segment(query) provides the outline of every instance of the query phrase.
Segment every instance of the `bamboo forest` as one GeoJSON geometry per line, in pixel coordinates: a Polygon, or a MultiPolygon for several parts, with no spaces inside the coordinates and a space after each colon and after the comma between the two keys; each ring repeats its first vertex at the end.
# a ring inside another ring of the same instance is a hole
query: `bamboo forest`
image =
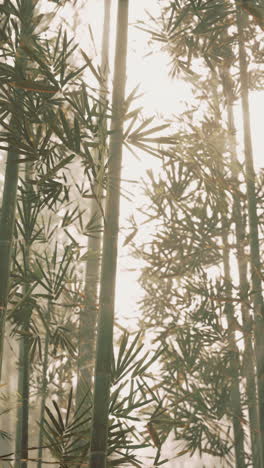
{"type": "Polygon", "coordinates": [[[264,169],[263,146],[264,71],[264,0],[0,0],[0,453],[0,467],[27,468],[108,468],[112,467],[217,468],[264,468],[264,263],[264,169]]]}

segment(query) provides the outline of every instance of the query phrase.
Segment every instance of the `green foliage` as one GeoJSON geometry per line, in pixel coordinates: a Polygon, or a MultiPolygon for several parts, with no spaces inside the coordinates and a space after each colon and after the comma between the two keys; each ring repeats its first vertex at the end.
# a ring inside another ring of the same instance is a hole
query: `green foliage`
{"type": "MultiPolygon", "coordinates": [[[[167,51],[171,59],[170,66],[171,77],[180,76],[186,77],[191,82],[196,83],[199,74],[198,70],[202,59],[204,65],[213,71],[226,66],[230,66],[238,60],[237,49],[237,32],[235,27],[237,10],[245,11],[244,2],[236,2],[237,6],[224,0],[213,0],[209,2],[205,0],[180,1],[176,0],[171,2],[164,2],[161,8],[161,14],[159,18],[151,18],[151,22],[146,25],[139,23],[138,27],[149,34],[153,42],[159,42],[162,48],[167,51]]],[[[256,24],[263,26],[261,21],[247,21],[247,28],[246,37],[250,51],[256,53],[255,57],[258,58],[258,47],[259,41],[255,40],[257,33],[256,24]]],[[[251,73],[255,76],[259,75],[258,67],[251,73]]]]}
{"type": "Polygon", "coordinates": [[[83,414],[77,411],[74,411],[72,407],[73,403],[72,394],[72,390],[71,388],[66,407],[66,416],[55,401],[52,402],[54,407],[53,412],[46,406],[46,414],[44,418],[44,426],[43,428],[45,437],[49,445],[51,452],[55,459],[59,461],[60,465],[60,468],[68,468],[72,464],[82,460],[82,455],[80,452],[80,448],[78,444],[80,438],[87,437],[86,433],[83,430],[86,422],[90,419],[86,413],[85,418],[83,414]]]}
{"type": "MultiPolygon", "coordinates": [[[[233,197],[238,196],[244,211],[247,203],[244,191],[243,167],[239,166],[241,183],[233,178],[229,160],[228,132],[224,125],[220,126],[222,101],[218,110],[213,95],[203,116],[194,113],[208,98],[207,89],[219,88],[218,78],[227,79],[226,68],[231,70],[230,84],[234,101],[239,96],[239,88],[233,67],[237,58],[236,33],[232,28],[235,10],[231,2],[221,1],[168,1],[154,28],[142,27],[168,51],[172,59],[171,74],[188,77],[195,88],[196,102],[184,116],[182,128],[170,136],[164,136],[163,131],[169,128],[168,124],[156,124],[153,117],[143,119],[140,106],[132,107],[138,98],[136,88],[129,93],[122,110],[125,123],[122,143],[136,157],[139,150],[159,158],[164,164],[158,177],[149,169],[145,187],[148,204],[142,211],[153,228],[152,242],[136,248],[135,254],[144,261],[145,266],[140,280],[146,294],[141,303],[143,314],[141,328],[156,332],[152,343],[154,351],[151,355],[143,343],[144,335],[140,332],[132,338],[125,332],[113,352],[111,371],[111,393],[109,410],[108,466],[145,466],[139,451],[154,444],[157,450],[154,465],[158,466],[168,462],[160,458],[162,445],[171,433],[176,440],[184,440],[185,448],[176,454],[200,452],[232,460],[233,440],[229,432],[234,412],[231,402],[234,379],[234,359],[239,363],[243,410],[248,404],[244,391],[242,356],[230,344],[231,333],[243,330],[238,320],[231,331],[225,303],[233,301],[235,314],[239,317],[242,299],[236,292],[237,285],[231,285],[231,296],[227,296],[223,268],[223,250],[233,251],[234,220],[233,197]],[[196,67],[201,57],[213,76],[199,83],[196,67]]],[[[85,388],[89,406],[74,407],[73,391],[68,394],[68,387],[76,373],[76,360],[78,356],[78,330],[80,310],[85,304],[82,264],[91,253],[82,245],[87,236],[95,237],[101,232],[100,217],[104,215],[101,193],[115,182],[108,179],[109,160],[104,160],[109,136],[106,122],[111,118],[112,108],[88,83],[90,75],[100,87],[104,75],[84,52],[61,26],[55,36],[43,34],[58,9],[49,15],[34,11],[28,16],[29,0],[18,2],[6,0],[1,7],[0,52],[0,148],[4,151],[13,150],[21,172],[24,164],[30,169],[26,176],[22,172],[18,183],[17,208],[8,314],[14,336],[21,341],[28,341],[32,392],[41,397],[41,405],[46,408],[40,427],[55,462],[66,468],[84,460],[90,445],[91,389],[85,388]],[[89,215],[86,204],[89,199],[97,200],[98,213],[89,215]]],[[[260,61],[261,51],[254,40],[255,26],[251,24],[246,37],[255,57],[260,61]]],[[[253,87],[259,75],[258,68],[249,75],[253,87]]],[[[135,244],[136,228],[124,243],[135,244]]],[[[260,222],[263,195],[260,187],[258,197],[260,222]]],[[[243,300],[250,301],[252,293],[249,287],[243,300]]],[[[0,431],[0,438],[8,436],[0,431]]]]}
{"type": "MultiPolygon", "coordinates": [[[[146,382],[151,369],[152,364],[156,362],[162,351],[158,351],[151,356],[146,357],[149,353],[144,353],[140,333],[131,341],[128,333],[123,333],[115,358],[113,353],[112,379],[111,394],[109,410],[109,425],[108,458],[109,466],[143,466],[135,451],[149,446],[149,442],[143,440],[140,432],[142,407],[146,409],[152,404],[157,407],[157,397],[146,382]]],[[[87,409],[84,400],[78,408],[74,409],[72,390],[71,390],[66,403],[60,408],[57,402],[53,401],[53,411],[47,406],[44,421],[44,433],[47,444],[55,460],[59,462],[62,468],[69,468],[74,463],[81,462],[89,447],[89,431],[87,431],[87,424],[91,417],[91,403],[87,409]],[[81,448],[78,443],[80,439],[84,442],[81,448]]],[[[85,398],[90,398],[90,388],[86,388],[85,398]]]]}
{"type": "MultiPolygon", "coordinates": [[[[227,296],[223,268],[223,249],[233,250],[236,246],[231,241],[234,218],[232,200],[235,194],[245,203],[244,188],[237,186],[232,180],[225,132],[212,116],[212,111],[207,108],[205,118],[200,117],[199,125],[194,124],[195,114],[184,116],[183,128],[175,136],[177,145],[164,152],[162,172],[156,177],[152,171],[148,171],[148,180],[145,184],[146,204],[141,211],[145,216],[144,224],[149,223],[153,229],[150,241],[140,246],[134,245],[134,254],[145,263],[140,281],[146,293],[140,303],[143,314],[140,327],[153,334],[153,342],[162,344],[163,352],[160,357],[160,376],[157,380],[164,393],[160,417],[152,417],[161,437],[172,432],[175,440],[184,441],[184,448],[178,455],[185,453],[193,455],[196,450],[201,454],[206,453],[223,458],[228,463],[232,463],[234,442],[231,433],[231,427],[234,414],[232,399],[235,379],[234,362],[241,366],[240,356],[230,337],[235,330],[242,330],[241,326],[235,319],[232,328],[227,313],[227,304],[230,303],[239,317],[241,300],[235,293],[236,287],[227,296]],[[225,235],[227,240],[223,246],[225,235]]],[[[242,392],[242,409],[246,409],[246,396],[242,392]]],[[[249,423],[241,416],[241,424],[245,426],[249,423]]]]}

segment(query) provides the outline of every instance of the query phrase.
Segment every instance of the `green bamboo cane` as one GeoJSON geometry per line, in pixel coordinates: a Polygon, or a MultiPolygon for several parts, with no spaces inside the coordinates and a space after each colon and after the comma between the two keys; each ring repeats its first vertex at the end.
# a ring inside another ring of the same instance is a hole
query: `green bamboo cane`
{"type": "MultiPolygon", "coordinates": [[[[95,356],[96,328],[98,309],[98,288],[100,276],[101,242],[102,238],[101,231],[103,229],[101,211],[99,205],[102,201],[102,181],[96,181],[94,191],[96,196],[91,200],[90,215],[95,219],[98,227],[98,231],[94,237],[89,238],[88,243],[88,248],[85,279],[85,302],[80,311],[80,335],[78,367],[77,399],[77,407],[83,400],[84,394],[87,389],[91,388],[95,356]]],[[[108,60],[109,52],[110,20],[111,0],[105,0],[104,7],[104,21],[102,41],[102,53],[101,68],[103,75],[103,81],[100,91],[100,99],[103,105],[107,104],[105,94],[107,89],[109,70],[108,60]]],[[[97,151],[97,161],[99,164],[98,152],[100,152],[100,163],[102,168],[104,167],[105,157],[107,127],[106,118],[102,124],[102,133],[99,137],[102,143],[97,151]]]]}
{"type": "MultiPolygon", "coordinates": [[[[39,425],[39,434],[38,453],[38,457],[37,468],[42,468],[42,458],[44,439],[44,418],[46,402],[47,397],[48,383],[47,376],[49,351],[50,335],[48,328],[46,331],[45,340],[44,353],[43,358],[42,377],[41,400],[40,412],[39,425]]],[[[49,325],[50,318],[52,313],[52,304],[49,299],[48,305],[46,321],[49,325]]]]}
{"type": "Polygon", "coordinates": [[[5,328],[6,314],[9,286],[10,269],[11,263],[12,243],[15,219],[17,186],[18,178],[18,153],[10,148],[8,152],[6,166],[1,218],[0,227],[0,296],[0,378],[2,368],[4,344],[5,328]]]}
{"type": "MultiPolygon", "coordinates": [[[[234,189],[233,194],[234,220],[236,237],[236,247],[238,268],[242,318],[243,323],[245,350],[244,348],[245,364],[246,390],[248,401],[248,408],[253,468],[261,468],[261,462],[260,456],[261,452],[261,445],[259,425],[257,397],[257,392],[254,369],[255,367],[255,360],[251,337],[251,324],[247,294],[249,288],[247,274],[247,259],[244,244],[245,246],[246,233],[245,226],[243,221],[241,204],[239,191],[234,189]]],[[[229,143],[231,158],[231,173],[234,182],[238,188],[239,176],[239,163],[237,157],[236,149],[237,145],[236,140],[236,130],[234,121],[233,102],[233,89],[229,87],[232,82],[230,75],[229,65],[223,69],[223,87],[227,108],[227,115],[229,138],[229,143]]]]}
{"type": "MultiPolygon", "coordinates": [[[[242,409],[239,379],[240,374],[239,371],[240,366],[239,357],[239,351],[236,343],[234,329],[233,330],[234,316],[234,308],[232,303],[226,302],[224,310],[227,319],[228,329],[228,338],[231,357],[230,361],[232,372],[232,379],[230,397],[230,402],[232,413],[232,420],[234,436],[234,444],[236,468],[246,468],[244,442],[244,432],[242,424],[242,409]]],[[[225,226],[225,217],[223,213],[221,213],[222,234],[223,252],[223,258],[224,280],[226,297],[232,297],[232,281],[230,269],[230,249],[228,245],[228,233],[225,226]]],[[[219,97],[217,91],[218,78],[216,73],[213,73],[213,85],[212,89],[214,105],[216,112],[216,120],[220,126],[219,120],[220,112],[219,97]]],[[[219,164],[219,171],[223,174],[224,173],[222,161],[219,164]]]]}
{"type": "MultiPolygon", "coordinates": [[[[18,370],[19,374],[18,379],[18,394],[21,395],[22,401],[22,405],[18,408],[16,438],[16,456],[17,460],[15,464],[15,468],[27,468],[27,464],[29,439],[29,406],[30,372],[30,325],[31,315],[27,309],[26,314],[26,319],[23,323],[22,336],[20,337],[19,348],[19,363],[18,370]]],[[[30,238],[25,239],[24,252],[25,282],[23,289],[23,295],[27,296],[30,290],[30,277],[29,279],[31,246],[32,242],[30,238]]],[[[32,164],[27,161],[25,168],[25,178],[26,190],[24,196],[29,197],[27,190],[30,186],[30,182],[32,171],[32,164]]],[[[30,308],[30,304],[26,307],[30,308]]]]}
{"type": "MultiPolygon", "coordinates": [[[[225,306],[225,312],[228,324],[228,336],[231,355],[232,384],[231,385],[230,401],[232,410],[232,419],[234,435],[234,444],[236,468],[246,468],[244,444],[244,432],[242,422],[243,417],[239,381],[239,351],[236,343],[235,336],[232,324],[234,323],[234,315],[233,304],[227,302],[225,306]]],[[[232,285],[230,269],[230,254],[228,244],[228,237],[225,232],[222,237],[224,247],[223,252],[224,275],[225,285],[225,292],[227,297],[232,297],[232,285]]]]}
{"type": "Polygon", "coordinates": [[[42,378],[41,401],[40,415],[39,424],[39,434],[38,453],[38,457],[37,468],[41,468],[42,466],[42,458],[44,438],[44,430],[43,432],[44,424],[44,419],[45,409],[47,394],[47,375],[48,355],[49,337],[48,332],[46,332],[44,352],[44,357],[42,373],[42,378]]]}
{"type": "MultiPolygon", "coordinates": [[[[7,156],[4,185],[2,207],[0,226],[0,316],[0,379],[1,375],[4,346],[5,326],[6,314],[8,298],[12,248],[13,236],[15,221],[18,176],[19,172],[18,164],[19,156],[18,151],[10,144],[7,156]]],[[[21,37],[30,35],[32,27],[32,21],[33,9],[32,0],[22,0],[20,9],[21,13],[21,37]]],[[[18,58],[16,58],[15,71],[16,80],[23,79],[26,58],[21,50],[18,58]]],[[[23,107],[23,92],[15,89],[16,104],[19,116],[23,107]]],[[[19,132],[15,116],[11,117],[10,126],[13,131],[19,132]]]]}
{"type": "Polygon", "coordinates": [[[240,75],[244,138],[245,166],[246,170],[246,178],[249,225],[250,259],[252,294],[254,310],[254,323],[255,346],[257,373],[257,380],[261,442],[262,467],[264,458],[264,307],[262,291],[262,282],[260,274],[261,268],[259,243],[258,222],[255,183],[255,176],[251,135],[248,89],[247,59],[244,41],[244,25],[245,17],[243,12],[239,3],[237,1],[237,24],[238,34],[240,75]]]}
{"type": "Polygon", "coordinates": [[[103,247],[100,298],[96,354],[95,381],[93,408],[93,414],[91,432],[90,468],[105,468],[107,457],[108,425],[108,420],[111,377],[111,369],[113,338],[115,295],[118,238],[119,224],[120,186],[122,155],[122,149],[126,69],[128,22],[128,0],[119,0],[118,5],[117,28],[113,90],[111,135],[109,153],[109,178],[106,205],[106,217],[103,247]]]}
{"type": "MultiPolygon", "coordinates": [[[[76,395],[76,402],[77,408],[81,408],[82,413],[85,410],[89,411],[90,406],[88,394],[92,390],[95,360],[96,329],[98,312],[98,289],[100,278],[101,254],[102,232],[103,227],[101,209],[98,204],[102,204],[103,185],[103,180],[95,181],[94,193],[95,197],[91,200],[90,216],[94,218],[97,226],[97,231],[94,237],[90,237],[88,241],[88,247],[85,277],[84,305],[80,311],[79,340],[78,377],[76,395]]],[[[104,17],[102,41],[102,46],[101,69],[103,76],[103,81],[100,87],[100,100],[103,106],[107,105],[106,94],[108,85],[109,65],[109,46],[111,11],[111,0],[105,0],[104,5],[104,17]]],[[[99,123],[101,130],[99,137],[99,147],[96,151],[96,159],[103,173],[107,140],[107,121],[103,118],[103,122],[99,123]]],[[[88,443],[86,441],[80,441],[80,448],[88,443]]],[[[89,431],[89,426],[87,422],[87,435],[89,431]]],[[[83,458],[87,457],[86,451],[83,458]]]]}
{"type": "Polygon", "coordinates": [[[17,415],[16,438],[16,457],[15,468],[27,468],[28,448],[29,420],[29,371],[30,373],[29,364],[29,349],[30,349],[28,324],[26,324],[23,331],[24,333],[19,344],[19,365],[18,392],[21,397],[21,406],[18,407],[17,415]]]}

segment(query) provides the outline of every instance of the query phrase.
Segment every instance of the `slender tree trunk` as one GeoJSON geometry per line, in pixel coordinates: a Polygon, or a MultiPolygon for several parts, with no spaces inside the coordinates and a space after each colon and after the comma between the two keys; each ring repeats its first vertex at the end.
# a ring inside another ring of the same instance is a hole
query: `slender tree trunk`
{"type": "Polygon", "coordinates": [[[248,84],[247,59],[244,42],[244,14],[239,3],[237,1],[237,22],[239,46],[239,55],[241,94],[243,118],[244,140],[245,162],[249,225],[250,257],[252,294],[254,310],[254,324],[255,346],[257,373],[257,382],[259,406],[259,415],[260,425],[262,465],[264,458],[264,308],[262,292],[262,284],[260,272],[261,270],[259,242],[258,223],[255,182],[255,176],[251,136],[250,118],[248,94],[248,84]]]}
{"type": "Polygon", "coordinates": [[[28,448],[28,429],[29,407],[29,334],[28,327],[25,325],[19,345],[19,365],[18,392],[21,398],[21,406],[18,407],[17,415],[16,438],[16,459],[15,468],[27,468],[28,448]]]}
{"type": "Polygon", "coordinates": [[[38,457],[37,468],[41,468],[42,466],[42,459],[43,447],[44,437],[43,426],[45,409],[47,393],[47,374],[48,356],[48,352],[49,338],[48,333],[46,333],[44,353],[43,369],[42,378],[41,401],[40,413],[39,424],[39,432],[38,453],[38,457]]]}
{"type": "MultiPolygon", "coordinates": [[[[84,300],[84,306],[80,311],[79,338],[78,377],[76,396],[76,406],[81,409],[82,413],[90,408],[90,400],[88,396],[92,390],[95,361],[96,330],[98,311],[98,289],[100,277],[101,255],[101,250],[103,223],[100,204],[102,203],[103,181],[95,181],[94,191],[95,197],[91,200],[90,217],[94,217],[97,230],[94,237],[90,237],[88,241],[88,256],[86,264],[84,300]]],[[[104,79],[100,91],[100,101],[103,106],[107,106],[107,92],[109,69],[109,45],[111,14],[111,0],[105,0],[104,5],[104,18],[101,54],[101,70],[104,79]]],[[[100,174],[103,170],[105,161],[105,154],[107,142],[107,122],[104,118],[98,125],[100,143],[95,156],[98,164],[98,170],[100,174]]],[[[87,447],[88,440],[80,440],[80,453],[83,453],[83,447],[87,447]]],[[[87,422],[87,436],[89,432],[89,425],[87,422]]],[[[87,456],[86,448],[83,457],[87,456]]]]}
{"type": "Polygon", "coordinates": [[[30,343],[29,342],[29,327],[26,323],[22,331],[24,333],[20,339],[19,348],[19,365],[18,370],[19,374],[18,381],[18,393],[21,398],[21,406],[18,407],[17,416],[16,439],[16,459],[21,461],[16,461],[15,468],[27,468],[28,447],[29,405],[29,356],[30,343]]]}
{"type": "MultiPolygon", "coordinates": [[[[88,258],[86,264],[85,289],[85,302],[83,307],[80,312],[79,355],[78,364],[77,403],[77,407],[81,404],[85,395],[91,388],[95,357],[96,327],[98,311],[98,287],[100,274],[101,246],[101,231],[103,228],[101,211],[99,205],[101,202],[102,184],[98,180],[94,189],[96,198],[92,199],[90,213],[90,217],[95,217],[98,230],[94,237],[89,238],[88,245],[88,258]]],[[[100,99],[102,105],[106,105],[106,94],[109,71],[108,59],[109,53],[110,18],[111,4],[111,0],[105,0],[104,7],[104,21],[102,43],[102,51],[101,70],[104,77],[104,81],[100,93],[100,99]]],[[[107,131],[107,124],[105,118],[102,124],[102,131],[99,137],[102,143],[99,150],[100,154],[96,158],[102,169],[104,167],[107,131]]]]}
{"type": "MultiPolygon", "coordinates": [[[[7,156],[3,196],[2,207],[2,211],[0,223],[0,311],[0,379],[1,373],[3,357],[6,313],[9,289],[9,282],[11,262],[12,245],[15,220],[17,187],[18,177],[18,163],[19,155],[15,148],[10,145],[7,156]]],[[[32,17],[33,13],[32,0],[22,0],[20,8],[21,18],[21,37],[30,35],[32,24],[32,17]]],[[[15,70],[15,74],[18,80],[23,78],[25,63],[25,58],[20,50],[19,58],[16,59],[15,70]]],[[[23,109],[23,92],[15,89],[17,107],[23,109]]],[[[11,117],[10,127],[15,131],[19,132],[17,124],[14,117],[11,117]]]]}
{"type": "MultiPolygon", "coordinates": [[[[49,338],[49,330],[46,331],[45,342],[43,361],[42,376],[41,400],[40,412],[39,423],[39,434],[38,453],[38,457],[37,468],[42,468],[42,458],[44,438],[44,430],[43,432],[44,424],[44,418],[48,386],[47,376],[48,364],[49,338]]],[[[46,319],[49,324],[51,314],[52,306],[51,302],[49,302],[48,305],[47,315],[46,319]]]]}
{"type": "Polygon", "coordinates": [[[106,205],[106,220],[103,247],[100,299],[96,356],[95,379],[93,414],[91,434],[90,468],[106,468],[107,453],[109,404],[111,380],[111,366],[113,347],[114,310],[115,302],[115,292],[118,238],[119,224],[120,186],[122,155],[123,121],[126,75],[127,40],[128,26],[128,0],[119,0],[118,6],[117,30],[113,90],[111,135],[109,153],[109,175],[106,205]]]}
{"type": "MultiPolygon", "coordinates": [[[[225,311],[228,327],[229,348],[231,357],[232,380],[230,396],[230,403],[232,414],[232,418],[234,437],[234,444],[236,468],[246,468],[244,441],[244,432],[242,424],[242,410],[240,388],[239,380],[240,376],[240,371],[239,351],[236,343],[235,334],[233,327],[234,319],[234,311],[233,304],[229,302],[226,302],[225,307],[225,311]]],[[[225,226],[225,217],[222,212],[222,230],[223,256],[224,279],[225,287],[225,293],[226,297],[232,297],[232,281],[230,269],[230,249],[228,245],[228,232],[225,226]]],[[[213,97],[216,113],[216,120],[220,127],[220,112],[219,97],[217,91],[218,78],[215,72],[213,75],[213,85],[212,89],[213,97]]],[[[224,171],[222,162],[219,165],[219,170],[223,175],[224,171]]]]}
{"type": "MultiPolygon", "coordinates": [[[[234,444],[236,468],[246,468],[244,445],[244,432],[242,424],[243,417],[239,381],[239,370],[240,366],[239,359],[239,351],[236,343],[234,331],[232,325],[234,321],[234,312],[232,303],[227,302],[225,306],[225,313],[227,318],[229,335],[229,344],[231,356],[232,381],[230,399],[232,414],[234,437],[234,444]]],[[[228,236],[224,233],[223,238],[224,251],[223,249],[224,276],[225,280],[225,292],[227,297],[232,297],[232,284],[230,270],[230,263],[228,241],[228,236]]]]}
{"type": "Polygon", "coordinates": [[[227,105],[228,128],[229,134],[229,143],[231,158],[231,170],[233,182],[236,186],[233,195],[234,220],[236,236],[236,247],[238,267],[242,317],[244,333],[244,360],[246,383],[246,390],[248,401],[249,422],[252,453],[252,460],[253,468],[261,468],[261,443],[259,425],[256,382],[255,379],[255,362],[254,353],[251,336],[251,322],[248,301],[248,295],[249,287],[247,275],[247,258],[245,250],[246,229],[243,220],[239,190],[237,190],[239,185],[239,164],[236,153],[236,130],[234,122],[233,103],[233,91],[228,84],[232,83],[228,66],[224,71],[223,87],[227,105]]]}
{"type": "MultiPolygon", "coordinates": [[[[29,432],[29,398],[30,376],[30,332],[31,306],[28,302],[25,306],[26,310],[22,312],[26,318],[23,324],[22,334],[19,340],[19,365],[18,370],[19,374],[18,379],[18,393],[21,397],[22,401],[22,406],[18,408],[16,438],[16,459],[22,458],[22,461],[17,461],[14,468],[27,468],[29,432]]],[[[26,296],[30,288],[30,280],[29,276],[30,264],[31,238],[26,238],[24,246],[24,269],[25,281],[23,289],[23,295],[26,296]]],[[[28,209],[27,205],[31,205],[30,194],[30,181],[32,169],[32,164],[27,161],[25,169],[25,185],[26,189],[23,195],[26,199],[26,211],[28,209]]]]}
{"type": "Polygon", "coordinates": [[[16,205],[16,199],[18,175],[18,153],[10,148],[8,152],[7,158],[2,206],[2,213],[0,227],[0,296],[0,378],[1,374],[3,356],[4,342],[6,313],[8,296],[12,246],[13,233],[14,229],[16,205]]]}

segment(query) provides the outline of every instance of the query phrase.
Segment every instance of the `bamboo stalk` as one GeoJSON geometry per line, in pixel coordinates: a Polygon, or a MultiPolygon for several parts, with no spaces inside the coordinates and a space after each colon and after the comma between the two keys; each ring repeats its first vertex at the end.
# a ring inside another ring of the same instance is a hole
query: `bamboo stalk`
{"type": "Polygon", "coordinates": [[[0,379],[1,376],[4,346],[5,328],[6,314],[8,298],[10,272],[13,236],[15,220],[16,206],[16,200],[18,176],[19,169],[18,168],[18,153],[10,148],[8,152],[6,166],[4,188],[2,206],[2,213],[0,225],[0,294],[0,379]]]}
{"type": "MultiPolygon", "coordinates": [[[[13,235],[14,230],[16,209],[17,187],[19,171],[18,165],[19,161],[19,155],[16,149],[10,145],[7,156],[4,185],[2,207],[2,213],[0,223],[0,315],[0,379],[1,375],[4,347],[5,325],[8,299],[12,249],[13,235]]],[[[21,16],[21,37],[31,34],[32,22],[33,9],[32,0],[22,0],[20,8],[21,16]]],[[[23,79],[25,64],[26,60],[22,50],[16,58],[15,71],[16,80],[23,79]]],[[[19,90],[14,90],[17,108],[23,109],[23,91],[19,90]]],[[[11,116],[10,128],[18,133],[19,131],[15,116],[11,116]]]]}
{"type": "MultiPolygon", "coordinates": [[[[239,351],[236,343],[234,331],[232,325],[234,318],[234,311],[233,304],[227,302],[225,305],[225,312],[228,324],[229,346],[231,357],[232,381],[231,387],[230,400],[232,411],[232,419],[234,435],[234,444],[236,468],[246,468],[244,444],[244,432],[242,424],[243,417],[241,399],[239,380],[240,375],[239,370],[240,366],[239,359],[239,351]]],[[[223,252],[224,275],[225,287],[225,292],[227,297],[232,297],[232,283],[230,271],[230,256],[228,244],[228,236],[224,233],[222,237],[224,247],[223,252]]]]}
{"type": "Polygon", "coordinates": [[[21,405],[18,409],[17,415],[16,438],[16,459],[15,468],[27,468],[28,449],[29,407],[29,334],[28,328],[26,325],[23,331],[24,333],[19,344],[19,369],[18,392],[21,397],[21,405]]]}
{"type": "MultiPolygon", "coordinates": [[[[91,199],[90,216],[96,218],[96,222],[98,226],[98,230],[95,237],[90,237],[88,241],[88,249],[86,266],[84,302],[84,306],[80,311],[79,339],[80,341],[78,365],[77,402],[77,406],[82,402],[85,392],[92,388],[92,380],[95,357],[96,328],[98,309],[98,287],[100,276],[101,250],[101,244],[102,238],[101,231],[103,228],[101,211],[99,205],[102,200],[102,188],[100,181],[95,183],[96,185],[94,190],[96,198],[91,199]]],[[[108,60],[109,52],[110,20],[111,0],[105,0],[104,7],[104,21],[102,41],[102,52],[101,69],[104,77],[100,92],[100,99],[103,105],[106,105],[106,98],[105,94],[107,89],[109,70],[108,60]]],[[[104,118],[104,120],[101,137],[103,141],[100,149],[98,150],[96,160],[103,168],[105,160],[105,151],[107,132],[107,124],[104,118]]]]}
{"type": "MultiPolygon", "coordinates": [[[[38,455],[38,459],[37,468],[42,468],[42,457],[44,441],[44,418],[47,395],[48,385],[47,377],[48,363],[49,340],[49,332],[47,329],[45,337],[44,355],[42,371],[42,379],[41,398],[41,402],[39,422],[39,432],[38,455]]],[[[47,323],[49,323],[52,311],[52,305],[50,300],[48,304],[47,317],[47,323]]]]}
{"type": "MultiPolygon", "coordinates": [[[[15,464],[15,468],[27,468],[28,449],[29,441],[29,399],[30,377],[30,323],[31,317],[30,304],[26,304],[27,308],[25,312],[26,318],[23,324],[22,335],[19,342],[18,393],[21,397],[22,401],[22,406],[18,408],[16,438],[16,454],[17,460],[15,464]],[[20,457],[22,461],[18,461],[20,457]]],[[[23,296],[27,296],[30,289],[30,280],[29,276],[30,266],[31,238],[25,239],[24,254],[25,282],[23,288],[23,296]]],[[[23,196],[28,198],[28,190],[30,186],[29,180],[30,181],[32,169],[32,164],[27,161],[25,169],[25,184],[26,189],[23,196]]],[[[29,199],[28,201],[29,205],[31,203],[29,199]]]]}
{"type": "Polygon", "coordinates": [[[119,224],[120,186],[122,155],[123,121],[125,91],[128,21],[128,0],[119,0],[118,5],[117,30],[113,89],[111,135],[109,153],[109,177],[106,205],[106,220],[104,236],[102,262],[100,299],[98,323],[98,329],[96,353],[95,381],[91,435],[90,468],[105,468],[107,457],[108,423],[108,419],[111,377],[111,369],[113,338],[115,295],[118,238],[119,224]]]}
{"type": "Polygon", "coordinates": [[[236,2],[237,21],[239,52],[239,58],[242,108],[244,137],[244,144],[248,208],[249,226],[250,258],[252,295],[254,310],[254,329],[257,377],[257,381],[259,408],[259,414],[261,441],[261,445],[262,467],[264,458],[264,338],[264,306],[262,292],[262,283],[260,274],[261,268],[259,243],[258,222],[255,183],[255,175],[253,159],[250,118],[248,91],[247,57],[244,42],[244,21],[245,17],[240,5],[236,2]]]}
{"type": "MultiPolygon", "coordinates": [[[[224,310],[227,319],[229,348],[231,356],[230,360],[232,372],[232,379],[230,397],[230,403],[232,411],[232,420],[234,436],[234,444],[236,468],[246,468],[244,441],[244,432],[242,424],[243,417],[242,410],[240,387],[239,379],[240,377],[240,372],[239,351],[236,342],[234,329],[232,325],[234,321],[234,308],[232,302],[226,302],[224,310]]],[[[223,254],[223,258],[224,280],[226,297],[232,297],[232,291],[233,289],[230,268],[230,249],[228,245],[228,233],[225,226],[225,217],[223,213],[221,213],[222,234],[223,254]]],[[[216,113],[216,120],[220,126],[219,120],[220,112],[219,97],[217,91],[217,87],[218,79],[215,72],[213,75],[213,85],[212,89],[216,113]]],[[[219,164],[219,170],[223,175],[223,165],[221,161],[219,164]]]]}
{"type": "MultiPolygon", "coordinates": [[[[247,293],[249,289],[247,274],[247,259],[244,244],[245,246],[246,230],[243,221],[239,190],[233,190],[234,219],[236,238],[236,246],[240,291],[242,319],[243,323],[245,350],[244,348],[245,364],[246,390],[248,401],[248,408],[253,468],[261,468],[261,445],[259,425],[257,397],[257,391],[255,377],[255,362],[254,353],[251,336],[251,322],[249,310],[247,293]]],[[[233,91],[226,84],[231,83],[229,67],[227,67],[223,72],[228,75],[227,80],[223,80],[223,87],[226,100],[229,137],[229,142],[231,158],[231,173],[234,182],[238,189],[239,179],[239,174],[238,161],[236,151],[236,130],[234,121],[233,104],[233,91]]]]}
{"type": "MultiPolygon", "coordinates": [[[[90,214],[91,218],[94,217],[98,229],[94,237],[90,237],[88,241],[88,247],[85,277],[84,306],[80,311],[79,340],[78,377],[76,395],[76,404],[77,408],[81,408],[82,412],[91,410],[88,395],[92,391],[95,360],[96,330],[98,311],[98,293],[100,277],[103,220],[101,212],[102,196],[103,192],[102,181],[95,181],[95,185],[94,190],[95,196],[91,201],[90,214]]],[[[109,68],[109,47],[111,11],[111,0],[105,0],[104,5],[104,17],[101,53],[101,70],[103,77],[103,81],[100,87],[100,101],[103,107],[107,105],[107,95],[109,68]]],[[[100,145],[95,156],[98,167],[103,168],[105,163],[105,156],[107,140],[107,122],[105,118],[101,124],[100,145]]],[[[80,440],[79,445],[81,454],[83,451],[83,447],[87,445],[87,440],[80,440]]],[[[89,432],[89,423],[87,423],[87,436],[89,432]]],[[[87,449],[84,454],[83,458],[87,457],[87,449]]]]}

